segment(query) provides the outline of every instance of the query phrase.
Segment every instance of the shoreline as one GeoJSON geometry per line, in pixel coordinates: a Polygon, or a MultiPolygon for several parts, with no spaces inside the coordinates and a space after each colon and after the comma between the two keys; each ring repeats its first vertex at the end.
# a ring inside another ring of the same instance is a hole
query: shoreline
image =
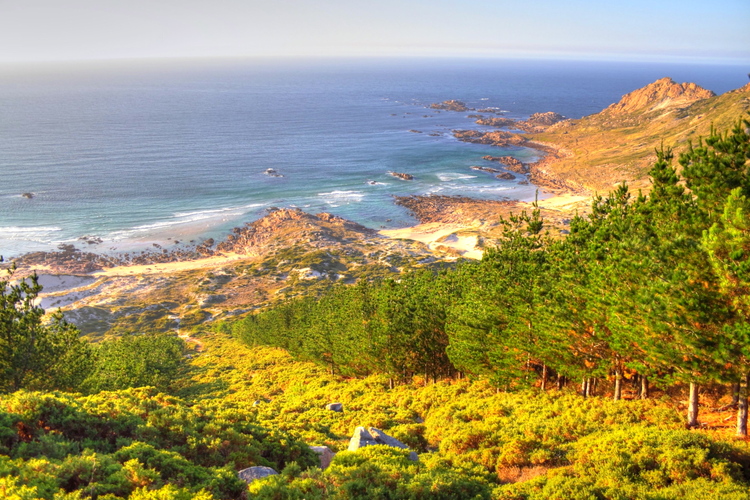
{"type": "MultiPolygon", "coordinates": [[[[465,197],[433,196],[406,196],[413,206],[406,207],[411,210],[419,204],[425,209],[420,212],[418,208],[415,215],[420,222],[416,225],[393,229],[383,229],[371,233],[393,240],[410,240],[422,243],[431,251],[446,251],[457,256],[473,259],[482,259],[482,238],[496,228],[501,217],[533,208],[533,202],[488,200],[465,197]]],[[[24,258],[34,254],[21,255],[16,277],[25,277],[34,273],[52,275],[105,277],[161,274],[215,268],[257,258],[257,254],[206,249],[205,255],[194,250],[176,255],[154,253],[155,260],[130,262],[92,253],[80,252],[69,254],[62,252],[45,252],[43,261],[24,262],[24,258]]],[[[537,202],[549,227],[563,226],[577,213],[585,213],[590,203],[591,196],[567,192],[559,192],[537,202]]],[[[0,264],[0,268],[11,267],[9,263],[0,264]]]]}

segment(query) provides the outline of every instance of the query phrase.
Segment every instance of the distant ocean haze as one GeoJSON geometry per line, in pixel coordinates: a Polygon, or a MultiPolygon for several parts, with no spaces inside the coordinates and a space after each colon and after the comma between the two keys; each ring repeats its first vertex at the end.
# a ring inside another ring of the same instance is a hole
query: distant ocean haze
{"type": "Polygon", "coordinates": [[[434,193],[492,199],[532,199],[537,188],[469,169],[484,164],[483,155],[512,155],[527,163],[539,157],[536,151],[520,148],[507,149],[459,142],[450,135],[453,129],[483,129],[464,113],[428,109],[430,103],[459,98],[473,108],[498,108],[511,118],[525,118],[533,112],[555,111],[573,119],[599,111],[626,93],[667,75],[678,81],[693,81],[720,94],[744,84],[745,73],[740,67],[484,60],[373,60],[369,61],[288,61],[284,63],[249,61],[185,63],[172,62],[0,68],[0,255],[13,256],[30,251],[55,249],[60,242],[74,243],[78,248],[103,252],[145,249],[153,245],[223,237],[234,227],[261,217],[271,207],[297,207],[313,213],[327,211],[376,229],[408,226],[417,223],[404,209],[395,205],[391,196],[434,193]],[[403,181],[388,175],[389,171],[413,174],[414,181],[403,181]],[[88,245],[80,237],[102,238],[102,244],[88,245]]]}

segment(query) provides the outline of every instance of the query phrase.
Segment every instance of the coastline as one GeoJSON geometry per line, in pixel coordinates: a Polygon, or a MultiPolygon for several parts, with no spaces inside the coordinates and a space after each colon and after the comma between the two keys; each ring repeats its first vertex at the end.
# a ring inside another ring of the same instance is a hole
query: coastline
{"type": "MultiPolygon", "coordinates": [[[[175,229],[163,243],[150,242],[153,248],[138,252],[128,252],[128,244],[122,241],[117,252],[100,252],[101,248],[112,243],[80,238],[89,247],[82,250],[70,244],[61,246],[58,251],[25,253],[16,259],[20,264],[19,275],[30,273],[32,268],[45,273],[102,276],[168,273],[221,266],[253,257],[253,252],[245,254],[232,251],[234,239],[244,228],[236,227],[217,239],[197,237],[188,244],[179,245],[180,241],[195,236],[190,230],[207,223],[202,220],[175,229]]],[[[404,207],[420,222],[416,225],[371,231],[382,237],[399,240],[409,240],[422,243],[429,252],[476,259],[481,258],[484,236],[492,239],[501,218],[532,208],[530,201],[483,199],[460,195],[430,195],[393,196],[396,205],[404,207]]],[[[538,204],[552,227],[564,232],[564,227],[576,211],[585,211],[583,200],[589,200],[589,194],[583,186],[573,185],[549,173],[546,166],[573,154],[558,145],[529,139],[526,135],[502,130],[483,131],[475,130],[454,130],[453,135],[458,141],[484,144],[500,148],[511,146],[531,149],[539,154],[534,162],[524,163],[512,156],[484,156],[482,160],[500,165],[503,169],[475,166],[470,168],[508,176],[495,175],[499,179],[512,179],[521,176],[520,184],[532,183],[541,194],[538,204]]],[[[556,122],[537,125],[535,131],[544,131],[556,122]]],[[[410,180],[414,178],[409,174],[389,173],[410,180]]],[[[512,119],[504,120],[515,123],[525,123],[512,119]]]]}

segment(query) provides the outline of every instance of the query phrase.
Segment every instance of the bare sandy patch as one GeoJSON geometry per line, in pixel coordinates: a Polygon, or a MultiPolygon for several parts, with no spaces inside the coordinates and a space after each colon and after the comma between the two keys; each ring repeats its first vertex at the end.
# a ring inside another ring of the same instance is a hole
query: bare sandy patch
{"type": "Polygon", "coordinates": [[[200,259],[174,262],[127,266],[119,266],[92,273],[91,275],[96,277],[113,276],[144,275],[176,272],[219,267],[239,261],[251,258],[247,255],[232,253],[228,253],[200,259]]]}
{"type": "Polygon", "coordinates": [[[451,248],[464,257],[475,259],[481,259],[483,251],[477,248],[478,236],[474,235],[461,235],[462,230],[479,229],[477,225],[469,225],[447,224],[436,222],[432,222],[405,228],[379,231],[380,234],[389,238],[415,240],[423,243],[433,250],[443,247],[451,248]]]}

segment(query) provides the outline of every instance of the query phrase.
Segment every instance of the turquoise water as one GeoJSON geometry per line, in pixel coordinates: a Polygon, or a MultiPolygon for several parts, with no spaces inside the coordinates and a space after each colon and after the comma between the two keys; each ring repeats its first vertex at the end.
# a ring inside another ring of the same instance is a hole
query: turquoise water
{"type": "Polygon", "coordinates": [[[490,199],[532,199],[536,189],[469,169],[484,163],[481,156],[510,154],[526,162],[535,159],[536,152],[520,148],[504,149],[458,142],[450,135],[453,129],[480,128],[464,113],[440,112],[425,107],[434,102],[457,98],[476,108],[493,107],[507,111],[505,116],[523,118],[536,111],[556,111],[573,118],[597,112],[628,92],[665,76],[696,83],[720,93],[743,85],[746,73],[739,67],[478,60],[452,61],[375,61],[273,62],[249,61],[199,62],[164,62],[0,68],[0,255],[11,256],[34,250],[52,249],[65,241],[86,250],[121,251],[177,239],[185,243],[209,237],[221,238],[233,227],[261,217],[269,207],[299,207],[311,212],[328,211],[373,228],[406,226],[416,223],[405,210],[393,204],[392,195],[427,194],[458,194],[490,199]],[[408,183],[388,175],[389,171],[411,173],[416,179],[408,183]],[[85,236],[104,240],[92,246],[79,241],[85,236]],[[273,168],[281,177],[266,175],[273,168]]]}

